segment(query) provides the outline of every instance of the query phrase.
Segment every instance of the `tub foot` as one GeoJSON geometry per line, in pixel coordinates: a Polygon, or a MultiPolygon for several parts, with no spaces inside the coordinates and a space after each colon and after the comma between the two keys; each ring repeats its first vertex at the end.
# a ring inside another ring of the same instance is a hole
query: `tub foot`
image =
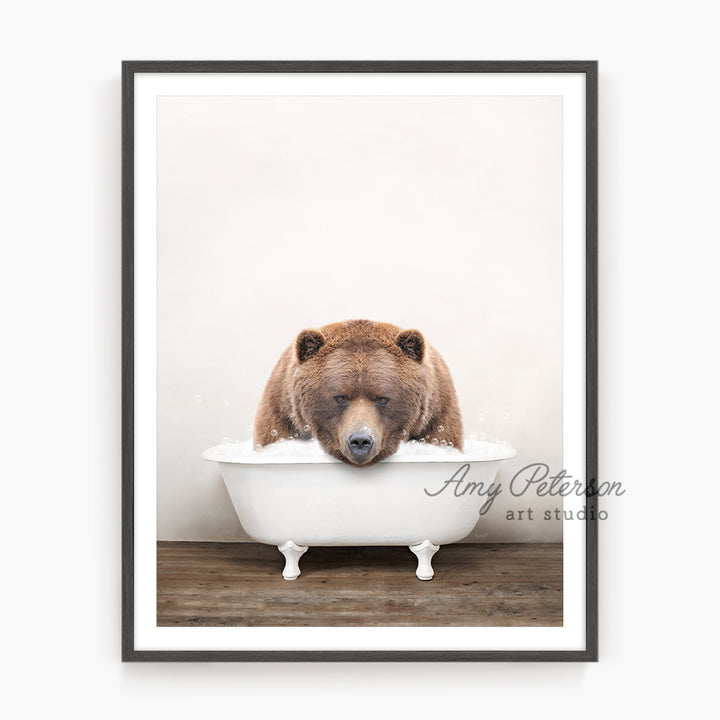
{"type": "Polygon", "coordinates": [[[434,544],[428,540],[424,540],[422,543],[408,547],[418,557],[418,567],[416,573],[417,577],[421,580],[432,580],[434,573],[431,563],[432,558],[439,549],[440,546],[434,544]]]}
{"type": "Polygon", "coordinates": [[[300,557],[308,550],[307,546],[296,545],[293,541],[289,541],[278,547],[279,551],[285,556],[286,562],[283,572],[283,578],[287,580],[293,580],[300,576],[299,561],[300,557]]]}

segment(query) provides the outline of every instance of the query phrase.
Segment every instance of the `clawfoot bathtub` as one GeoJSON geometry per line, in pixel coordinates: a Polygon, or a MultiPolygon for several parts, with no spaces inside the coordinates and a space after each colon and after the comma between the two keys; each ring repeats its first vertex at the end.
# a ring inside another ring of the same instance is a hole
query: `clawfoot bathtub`
{"type": "MultiPolygon", "coordinates": [[[[369,468],[354,468],[323,454],[275,456],[264,452],[234,453],[231,446],[219,445],[202,453],[206,460],[218,462],[222,476],[242,527],[254,541],[276,545],[285,558],[284,579],[293,580],[300,575],[299,560],[310,546],[407,546],[417,557],[417,578],[430,581],[434,574],[431,561],[440,546],[460,540],[472,532],[502,461],[517,454],[511,447],[498,443],[470,442],[464,452],[437,452],[399,453],[369,468]]],[[[296,440],[296,448],[305,443],[296,440]]]]}

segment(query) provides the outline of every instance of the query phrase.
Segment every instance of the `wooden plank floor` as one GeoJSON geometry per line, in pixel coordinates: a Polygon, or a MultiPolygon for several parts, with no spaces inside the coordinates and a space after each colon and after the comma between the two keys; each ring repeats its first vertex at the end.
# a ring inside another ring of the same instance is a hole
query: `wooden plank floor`
{"type": "Polygon", "coordinates": [[[282,580],[283,557],[275,547],[253,543],[158,542],[158,580],[157,626],[345,626],[364,625],[425,626],[562,626],[562,543],[486,544],[460,544],[441,547],[433,559],[435,578],[428,583],[415,578],[416,559],[406,547],[374,547],[310,548],[300,561],[301,576],[296,580],[282,580]]]}
{"type": "Polygon", "coordinates": [[[562,626],[562,544],[458,544],[442,547],[432,560],[436,578],[426,583],[415,577],[416,559],[406,547],[310,548],[300,561],[302,575],[295,581],[285,581],[281,575],[285,560],[275,547],[251,543],[158,542],[158,585],[157,626],[562,626]]]}

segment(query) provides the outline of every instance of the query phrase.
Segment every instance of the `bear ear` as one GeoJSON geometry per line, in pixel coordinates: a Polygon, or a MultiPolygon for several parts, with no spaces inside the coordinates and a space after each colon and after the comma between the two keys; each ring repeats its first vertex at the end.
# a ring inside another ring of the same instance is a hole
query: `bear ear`
{"type": "Polygon", "coordinates": [[[419,363],[423,361],[425,349],[425,342],[422,334],[416,330],[404,330],[397,335],[396,339],[396,343],[403,353],[419,363]]]}
{"type": "Polygon", "coordinates": [[[316,330],[304,330],[297,337],[295,348],[298,361],[302,363],[312,357],[322,348],[325,343],[325,339],[322,333],[316,330]]]}

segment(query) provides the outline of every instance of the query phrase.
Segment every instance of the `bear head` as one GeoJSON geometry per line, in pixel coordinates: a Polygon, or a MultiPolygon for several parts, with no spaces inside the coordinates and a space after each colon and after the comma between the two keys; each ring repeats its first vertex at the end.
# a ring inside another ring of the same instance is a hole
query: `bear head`
{"type": "Polygon", "coordinates": [[[304,330],[297,336],[294,347],[295,366],[292,378],[292,404],[300,427],[307,428],[329,454],[347,463],[357,466],[368,466],[378,462],[394,453],[402,441],[410,439],[411,432],[420,422],[426,410],[429,366],[425,363],[426,345],[422,334],[416,330],[403,330],[393,325],[362,320],[355,320],[326,326],[319,330],[304,330]]]}

